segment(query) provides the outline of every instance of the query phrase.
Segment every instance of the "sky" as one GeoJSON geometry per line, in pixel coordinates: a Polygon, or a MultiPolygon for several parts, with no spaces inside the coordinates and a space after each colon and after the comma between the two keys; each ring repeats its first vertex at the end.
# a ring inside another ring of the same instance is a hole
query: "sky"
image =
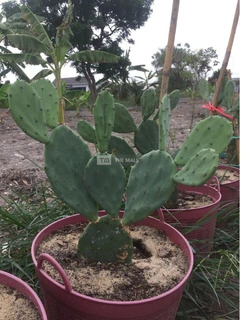
{"type": "MultiPolygon", "coordinates": [[[[237,3],[237,0],[180,0],[175,41],[174,45],[188,43],[191,50],[197,50],[212,47],[216,50],[220,64],[215,69],[220,68],[224,58],[232,26],[237,3]]],[[[130,58],[133,65],[144,64],[148,70],[153,70],[152,63],[152,57],[160,48],[164,48],[167,45],[171,15],[173,1],[169,0],[154,0],[152,7],[153,11],[145,25],[131,34],[135,44],[130,46],[128,43],[122,43],[122,48],[126,50],[130,48],[130,58]]],[[[235,36],[231,54],[228,66],[232,73],[233,77],[239,77],[241,64],[240,59],[241,54],[240,31],[240,21],[235,36]]],[[[67,67],[63,69],[62,77],[75,76],[75,70],[67,67]]],[[[37,71],[30,66],[28,74],[31,78],[37,71]]]]}

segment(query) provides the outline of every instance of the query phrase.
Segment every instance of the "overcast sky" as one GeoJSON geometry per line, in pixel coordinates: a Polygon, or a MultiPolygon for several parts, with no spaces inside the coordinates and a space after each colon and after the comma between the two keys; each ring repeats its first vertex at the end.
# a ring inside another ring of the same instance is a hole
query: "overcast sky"
{"type": "MultiPolygon", "coordinates": [[[[213,47],[217,52],[220,65],[216,68],[220,68],[225,54],[229,39],[237,2],[237,0],[180,0],[179,10],[175,40],[175,45],[189,43],[191,49],[194,50],[204,48],[213,47]]],[[[151,70],[152,55],[157,52],[159,48],[164,48],[167,44],[173,0],[155,0],[152,7],[153,11],[150,17],[143,27],[137,30],[132,32],[132,37],[135,41],[135,45],[122,44],[123,49],[131,48],[130,55],[132,65],[145,64],[147,69],[151,70]]],[[[228,66],[234,77],[240,76],[240,60],[241,54],[240,50],[241,46],[240,23],[239,21],[228,66]]],[[[63,77],[70,76],[70,69],[64,68],[62,74],[63,77]]],[[[73,68],[71,72],[72,77],[76,74],[73,68]]],[[[36,72],[30,72],[29,76],[33,76],[36,72]]]]}
{"type": "MultiPolygon", "coordinates": [[[[227,47],[232,26],[237,3],[237,0],[180,0],[175,41],[175,45],[189,43],[191,50],[212,47],[217,51],[218,59],[220,63],[219,67],[221,67],[227,47]]],[[[135,45],[131,47],[130,57],[133,65],[145,63],[147,67],[151,68],[152,55],[157,52],[159,48],[163,48],[167,45],[172,7],[173,1],[169,0],[154,0],[153,11],[149,19],[142,28],[133,32],[132,35],[135,41],[135,45]]],[[[231,70],[233,74],[240,74],[240,68],[241,47],[240,38],[240,22],[239,22],[235,37],[231,54],[228,66],[231,70]]]]}

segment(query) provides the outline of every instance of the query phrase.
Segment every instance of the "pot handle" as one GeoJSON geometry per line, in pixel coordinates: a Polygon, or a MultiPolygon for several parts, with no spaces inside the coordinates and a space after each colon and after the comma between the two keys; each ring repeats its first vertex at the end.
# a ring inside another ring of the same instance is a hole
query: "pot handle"
{"type": "Polygon", "coordinates": [[[163,223],[166,222],[164,220],[164,216],[163,212],[161,208],[159,208],[158,207],[157,212],[159,216],[160,221],[163,223]]]}
{"type": "Polygon", "coordinates": [[[63,281],[66,291],[71,292],[73,289],[68,277],[63,269],[60,265],[53,257],[46,253],[41,253],[37,261],[37,266],[39,270],[42,269],[43,262],[46,261],[50,263],[57,271],[61,277],[63,281]]]}
{"type": "Polygon", "coordinates": [[[207,182],[207,186],[210,186],[216,188],[220,193],[220,182],[218,178],[216,177],[218,176],[214,176],[207,182]]]}

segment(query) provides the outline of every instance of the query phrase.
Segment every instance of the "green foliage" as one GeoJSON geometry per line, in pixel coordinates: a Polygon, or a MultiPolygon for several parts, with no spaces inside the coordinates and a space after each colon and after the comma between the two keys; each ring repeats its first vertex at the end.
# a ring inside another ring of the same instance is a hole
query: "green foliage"
{"type": "MultiPolygon", "coordinates": [[[[169,92],[173,91],[174,89],[178,89],[182,91],[189,87],[194,88],[201,78],[206,78],[207,73],[215,66],[218,64],[216,51],[211,47],[204,49],[195,50],[191,50],[189,44],[185,44],[182,48],[181,44],[178,44],[174,49],[172,63],[173,66],[170,74],[169,87],[169,92]]],[[[163,48],[153,55],[153,59],[152,63],[156,70],[159,70],[163,67],[166,53],[166,48],[163,48]]],[[[161,77],[161,71],[160,74],[161,77]]]]}

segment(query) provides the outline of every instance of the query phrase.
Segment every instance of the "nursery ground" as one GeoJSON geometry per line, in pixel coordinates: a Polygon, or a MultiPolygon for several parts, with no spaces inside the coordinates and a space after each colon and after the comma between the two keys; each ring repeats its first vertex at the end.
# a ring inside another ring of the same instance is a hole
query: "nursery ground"
{"type": "MultiPolygon", "coordinates": [[[[46,177],[43,168],[43,154],[44,146],[26,135],[19,129],[6,109],[0,109],[0,193],[4,198],[13,197],[17,197],[16,193],[23,192],[28,194],[35,191],[36,186],[42,181],[45,181],[46,177]]],[[[171,129],[170,148],[174,149],[181,145],[193,126],[205,116],[204,109],[200,108],[205,102],[201,100],[193,100],[186,98],[181,98],[176,108],[172,111],[171,120],[171,129]]],[[[80,119],[84,119],[93,123],[93,115],[86,109],[82,109],[78,117],[75,111],[66,111],[65,115],[67,124],[74,130],[76,130],[77,124],[80,119]]],[[[140,107],[133,107],[129,109],[137,125],[141,122],[141,111],[140,107]]],[[[0,198],[0,205],[4,205],[4,200],[0,198]]],[[[91,150],[94,152],[93,145],[91,150]]],[[[133,137],[129,136],[130,140],[133,137]]]]}

